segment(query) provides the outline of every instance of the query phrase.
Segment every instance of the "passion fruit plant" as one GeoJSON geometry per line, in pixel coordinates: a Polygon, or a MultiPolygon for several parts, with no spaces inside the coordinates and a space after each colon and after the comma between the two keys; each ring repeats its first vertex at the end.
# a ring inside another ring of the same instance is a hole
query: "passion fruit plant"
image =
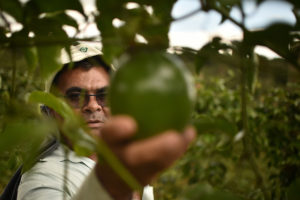
{"type": "MultiPolygon", "coordinates": [[[[171,50],[180,57],[194,74],[198,94],[192,120],[198,132],[198,137],[186,156],[169,170],[162,174],[155,184],[157,199],[285,199],[299,199],[298,189],[300,185],[300,163],[299,159],[300,145],[300,95],[299,91],[300,49],[300,3],[296,0],[285,0],[292,8],[296,21],[294,25],[275,22],[259,30],[250,30],[244,25],[248,16],[244,10],[244,0],[199,0],[201,6],[192,12],[178,18],[172,17],[171,12],[176,0],[154,1],[135,0],[137,1],[115,0],[106,1],[96,0],[95,4],[97,12],[87,13],[84,8],[85,1],[73,0],[52,0],[51,2],[35,0],[22,1],[18,0],[0,0],[0,54],[1,58],[0,77],[0,192],[12,174],[21,163],[25,163],[25,169],[30,167],[42,142],[57,129],[63,130],[72,140],[76,147],[77,153],[84,154],[95,150],[109,161],[124,179],[133,187],[137,187],[135,181],[103,145],[95,141],[88,134],[81,120],[76,117],[65,102],[43,92],[45,80],[61,67],[57,59],[61,48],[80,41],[99,41],[99,36],[88,38],[78,38],[82,27],[71,13],[77,12],[87,24],[95,22],[101,34],[105,62],[119,66],[125,54],[139,48],[151,49],[158,52],[164,51],[169,48],[168,31],[171,23],[185,19],[202,12],[217,11],[222,17],[221,24],[229,20],[243,31],[243,39],[224,43],[220,37],[216,37],[198,50],[175,46],[171,50]],[[58,125],[40,113],[39,103],[50,105],[70,120],[66,123],[58,125]],[[259,45],[267,47],[278,54],[280,58],[270,60],[255,53],[254,48],[259,45]],[[234,7],[241,13],[241,20],[237,21],[230,14],[234,7]],[[71,37],[65,31],[65,27],[72,27],[76,33],[71,37]],[[144,43],[138,42],[140,37],[144,38],[144,43]],[[115,21],[121,22],[117,27],[115,21]]],[[[257,9],[268,0],[254,0],[257,9]]]]}

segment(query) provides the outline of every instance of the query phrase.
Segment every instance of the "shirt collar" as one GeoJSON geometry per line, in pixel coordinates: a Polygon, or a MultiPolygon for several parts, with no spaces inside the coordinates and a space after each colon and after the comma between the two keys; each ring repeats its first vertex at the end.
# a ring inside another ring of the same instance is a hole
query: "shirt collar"
{"type": "Polygon", "coordinates": [[[93,168],[95,164],[95,161],[87,157],[80,156],[76,155],[76,153],[65,146],[63,145],[59,145],[59,146],[53,153],[46,157],[39,160],[40,162],[55,161],[61,162],[65,161],[69,161],[73,163],[82,163],[89,167],[89,168],[93,168]]]}

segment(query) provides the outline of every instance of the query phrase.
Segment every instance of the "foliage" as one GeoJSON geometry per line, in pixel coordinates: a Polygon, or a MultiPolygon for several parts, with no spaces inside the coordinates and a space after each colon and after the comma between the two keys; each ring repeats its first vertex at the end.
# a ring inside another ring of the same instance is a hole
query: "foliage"
{"type": "MultiPolygon", "coordinates": [[[[240,103],[239,97],[241,93],[229,86],[235,77],[230,78],[232,79],[215,78],[200,81],[201,85],[198,96],[203,98],[198,98],[196,119],[201,119],[205,116],[215,120],[226,120],[226,130],[222,126],[207,130],[202,132],[198,131],[199,135],[194,145],[191,146],[186,156],[173,166],[173,168],[162,174],[156,184],[158,199],[185,199],[186,194],[193,190],[193,196],[188,199],[198,199],[207,198],[204,196],[211,196],[211,199],[223,199],[223,196],[219,197],[213,197],[211,186],[217,190],[237,195],[231,198],[254,199],[264,199],[259,181],[263,181],[271,199],[285,199],[290,188],[299,178],[299,117],[299,102],[300,98],[299,94],[300,84],[289,85],[284,88],[277,87],[264,94],[251,98],[251,109],[248,120],[251,135],[249,140],[252,144],[252,151],[254,154],[258,169],[261,175],[261,180],[256,177],[255,171],[249,160],[249,156],[244,146],[243,142],[245,135],[243,131],[233,133],[227,130],[229,125],[233,129],[241,130],[240,103]]],[[[294,199],[290,195],[288,199],[294,199]]],[[[202,125],[206,123],[202,121],[202,125]]]]}
{"type": "MultiPolygon", "coordinates": [[[[200,0],[201,7],[179,18],[172,18],[171,13],[175,0],[160,1],[156,0],[150,1],[139,0],[132,2],[124,0],[96,1],[98,13],[86,14],[79,0],[54,0],[50,2],[35,0],[24,1],[14,0],[8,1],[0,0],[0,56],[1,60],[0,73],[0,159],[1,189],[18,166],[25,161],[29,168],[43,140],[58,129],[62,130],[69,135],[76,133],[72,139],[77,146],[78,153],[85,154],[90,151],[102,151],[102,155],[111,163],[124,179],[132,179],[128,182],[134,187],[138,187],[135,181],[110,153],[100,141],[96,141],[84,132],[85,128],[81,120],[67,109],[67,105],[60,99],[45,98],[46,93],[31,93],[36,90],[44,91],[45,81],[55,73],[62,66],[57,58],[61,48],[77,41],[91,41],[99,38],[77,38],[80,29],[76,19],[66,11],[74,11],[81,15],[86,22],[94,21],[100,30],[105,61],[118,64],[120,55],[141,45],[137,38],[141,35],[146,41],[146,46],[159,50],[169,48],[168,33],[170,24],[202,12],[217,11],[222,17],[221,23],[230,20],[243,31],[243,40],[226,43],[219,37],[214,38],[199,50],[179,47],[171,49],[181,56],[195,74],[198,91],[198,98],[193,119],[199,135],[196,142],[189,150],[188,154],[171,169],[164,173],[156,183],[157,189],[156,195],[158,199],[300,199],[296,191],[299,186],[299,142],[300,100],[299,76],[300,64],[299,53],[300,3],[295,0],[285,0],[292,5],[296,21],[295,26],[276,22],[259,30],[249,30],[245,25],[246,16],[241,0],[200,0]],[[53,105],[57,111],[65,114],[70,121],[64,124],[57,124],[41,114],[38,102],[53,105]],[[258,56],[254,50],[257,45],[265,46],[277,53],[281,58],[273,60],[258,56]],[[242,19],[237,21],[231,17],[230,13],[233,8],[240,10],[242,19]],[[77,32],[74,37],[69,37],[65,31],[65,26],[73,27],[77,32]],[[120,26],[114,26],[112,21],[117,19],[122,22],[120,26]],[[20,25],[20,30],[14,30],[15,22],[20,25]]],[[[255,0],[258,7],[267,0],[255,0]]]]}

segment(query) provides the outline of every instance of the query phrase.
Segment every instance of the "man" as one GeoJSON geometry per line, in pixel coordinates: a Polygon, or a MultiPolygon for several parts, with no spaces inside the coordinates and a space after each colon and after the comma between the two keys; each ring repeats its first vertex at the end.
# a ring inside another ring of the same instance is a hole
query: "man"
{"type": "MultiPolygon", "coordinates": [[[[188,145],[194,137],[195,131],[191,128],[187,128],[185,132],[181,134],[171,130],[148,139],[137,141],[130,141],[130,139],[135,133],[137,129],[137,124],[130,116],[110,116],[109,109],[106,104],[105,97],[109,83],[109,79],[110,67],[103,62],[100,56],[102,52],[93,46],[86,44],[81,44],[71,47],[71,59],[69,55],[64,52],[62,54],[62,61],[65,65],[61,71],[57,73],[51,85],[66,98],[67,102],[71,105],[75,112],[81,115],[85,120],[92,134],[102,138],[121,161],[143,186],[150,183],[157,174],[168,167],[185,152],[188,145]],[[68,67],[71,60],[74,62],[73,68],[68,67]]],[[[112,199],[122,200],[133,198],[134,191],[120,178],[108,164],[97,160],[97,156],[93,156],[89,158],[77,156],[64,145],[61,145],[48,156],[39,160],[35,166],[23,175],[19,186],[17,199],[22,200],[28,199],[32,200],[39,199],[95,199],[107,200],[112,199]]],[[[51,115],[59,120],[63,120],[55,111],[50,110],[51,115]]],[[[66,144],[71,148],[73,147],[66,138],[66,144]]],[[[148,199],[145,195],[142,199],[148,199]]]]}

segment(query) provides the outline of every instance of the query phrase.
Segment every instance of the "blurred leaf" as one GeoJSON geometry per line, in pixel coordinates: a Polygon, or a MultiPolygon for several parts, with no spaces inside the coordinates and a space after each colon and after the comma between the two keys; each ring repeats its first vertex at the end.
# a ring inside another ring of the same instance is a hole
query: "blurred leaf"
{"type": "Polygon", "coordinates": [[[7,38],[5,34],[5,30],[4,27],[0,27],[0,39],[3,44],[4,42],[7,38]]]}
{"type": "Polygon", "coordinates": [[[210,11],[208,10],[212,9],[210,3],[214,3],[214,0],[213,1],[211,0],[200,0],[202,9],[204,11],[210,11]]]}
{"type": "Polygon", "coordinates": [[[242,199],[228,192],[217,190],[212,188],[210,185],[206,184],[196,184],[189,187],[189,188],[184,191],[183,200],[200,200],[198,199],[205,200],[240,200],[242,199]]]}
{"type": "Polygon", "coordinates": [[[45,92],[38,91],[34,91],[28,96],[28,100],[29,102],[40,103],[45,105],[54,110],[65,119],[74,119],[74,113],[72,109],[64,100],[60,99],[52,94],[45,92]]]}
{"type": "Polygon", "coordinates": [[[28,65],[28,69],[31,73],[36,69],[38,65],[38,61],[37,48],[35,47],[28,47],[23,49],[24,51],[25,57],[28,65]]]}
{"type": "Polygon", "coordinates": [[[60,58],[61,46],[53,45],[51,46],[38,46],[37,50],[38,54],[39,61],[41,73],[41,76],[46,79],[54,73],[58,71],[62,66],[62,65],[59,59],[60,58]]]}
{"type": "Polygon", "coordinates": [[[129,187],[136,191],[142,191],[142,187],[141,185],[127,168],[123,166],[118,157],[111,151],[109,147],[102,139],[98,139],[97,151],[98,159],[99,160],[103,160],[107,162],[116,173],[117,174],[122,178],[124,182],[128,184],[129,187]]]}
{"type": "Polygon", "coordinates": [[[49,129],[50,131],[52,126],[45,122],[43,122],[39,120],[21,120],[19,121],[11,121],[6,125],[4,129],[0,134],[0,152],[3,153],[4,151],[8,151],[13,149],[20,145],[27,145],[27,147],[33,146],[31,147],[39,148],[43,141],[49,133],[49,129]]]}
{"type": "Polygon", "coordinates": [[[51,0],[51,2],[42,0],[32,0],[30,1],[33,5],[33,7],[35,7],[38,9],[39,13],[49,12],[53,12],[69,10],[75,10],[79,12],[85,16],[84,13],[82,6],[79,0],[62,0],[64,1],[58,0],[51,0]]]}
{"type": "Polygon", "coordinates": [[[232,136],[233,136],[238,132],[237,128],[234,124],[223,119],[210,117],[205,115],[202,115],[193,120],[193,125],[194,125],[196,129],[198,134],[200,134],[213,131],[226,133],[232,136]]]}
{"type": "Polygon", "coordinates": [[[139,3],[142,5],[148,5],[152,7],[154,11],[154,15],[158,17],[158,18],[162,20],[166,20],[166,22],[170,21],[171,19],[171,13],[173,6],[176,1],[176,0],[165,0],[163,5],[160,0],[146,1],[148,0],[139,0],[139,3]]]}
{"type": "Polygon", "coordinates": [[[149,43],[157,46],[161,46],[163,48],[167,48],[169,45],[169,41],[168,34],[170,25],[172,21],[171,11],[176,0],[165,0],[163,4],[162,4],[160,0],[153,0],[151,1],[141,1],[142,6],[143,5],[148,5],[152,7],[153,9],[153,15],[150,15],[146,18],[142,18],[143,20],[139,30],[138,29],[138,33],[142,34],[146,39],[149,43]]]}
{"type": "Polygon", "coordinates": [[[4,128],[0,133],[0,151],[2,156],[6,152],[14,152],[19,149],[21,149],[21,156],[23,161],[22,166],[23,164],[23,170],[28,170],[35,163],[36,159],[39,154],[40,149],[45,141],[49,138],[50,134],[52,134],[55,129],[54,125],[51,121],[40,119],[35,119],[27,120],[21,119],[12,118],[5,122],[8,124],[4,128]]]}
{"type": "Polygon", "coordinates": [[[121,17],[123,12],[124,12],[125,0],[120,0],[122,1],[115,0],[105,1],[97,0],[96,3],[96,5],[99,11],[100,11],[100,15],[97,19],[97,25],[99,29],[100,31],[101,29],[101,35],[104,37],[108,36],[115,33],[115,29],[112,24],[112,20],[115,18],[120,18],[121,17]],[[111,13],[114,13],[114,15],[111,15],[111,13]],[[106,12],[109,10],[111,12],[106,12]]]}
{"type": "Polygon", "coordinates": [[[91,153],[96,151],[96,140],[88,134],[84,121],[80,117],[76,115],[71,107],[63,100],[49,93],[45,92],[38,91],[34,91],[28,96],[28,102],[41,103],[47,106],[52,109],[59,114],[63,118],[61,128],[63,132],[71,141],[74,145],[74,149],[79,155],[86,156],[91,154],[91,153]]]}
{"type": "Polygon", "coordinates": [[[135,7],[130,9],[126,8],[127,2],[125,1],[118,1],[114,0],[109,2],[97,1],[97,6],[100,12],[100,15],[97,20],[97,25],[101,33],[102,41],[104,45],[103,50],[106,60],[110,62],[112,58],[120,56],[120,52],[124,51],[129,47],[131,48],[139,44],[136,40],[136,35],[138,34],[144,37],[148,45],[163,49],[167,48],[169,45],[168,33],[170,24],[172,20],[171,13],[175,0],[170,0],[162,2],[156,0],[151,2],[142,0],[137,2],[135,7]],[[120,27],[114,27],[112,23],[115,18],[124,22],[124,24],[120,27]],[[114,16],[107,12],[107,9],[116,14],[114,16]]]}
{"type": "Polygon", "coordinates": [[[300,180],[299,178],[295,180],[287,189],[287,199],[290,200],[299,200],[300,198],[299,187],[300,189],[300,180]]]}
{"type": "Polygon", "coordinates": [[[12,50],[15,52],[17,47],[28,46],[26,45],[30,44],[30,38],[28,36],[28,31],[24,29],[23,29],[19,31],[13,32],[11,37],[10,38],[10,45],[12,45],[12,48],[16,48],[12,50]]]}
{"type": "Polygon", "coordinates": [[[300,2],[297,0],[286,0],[289,2],[295,7],[293,8],[300,8],[300,2]]]}
{"type": "Polygon", "coordinates": [[[1,92],[1,101],[6,104],[8,104],[10,101],[10,95],[8,91],[3,91],[5,92],[1,92]]]}
{"type": "Polygon", "coordinates": [[[219,0],[217,1],[221,3],[225,6],[228,6],[226,5],[231,6],[240,5],[241,4],[241,0],[219,0]]]}
{"type": "Polygon", "coordinates": [[[64,25],[68,25],[73,27],[77,29],[78,29],[78,25],[75,19],[71,17],[64,12],[58,12],[54,13],[46,14],[45,18],[49,18],[56,21],[58,25],[59,24],[64,25]]]}
{"type": "MultiPolygon", "coordinates": [[[[96,5],[99,11],[100,11],[100,15],[96,17],[97,26],[101,33],[101,35],[103,46],[104,59],[111,64],[114,58],[119,56],[127,46],[125,42],[118,31],[113,25],[112,22],[114,18],[118,18],[118,19],[122,20],[122,14],[124,11],[124,5],[126,1],[122,0],[122,1],[113,0],[109,1],[105,1],[97,0],[96,5]],[[107,12],[108,9],[111,12],[107,12]],[[112,16],[111,13],[115,13],[112,16]]],[[[127,37],[126,39],[128,43],[132,42],[132,38],[130,41],[127,37]]]]}
{"type": "MultiPolygon", "coordinates": [[[[39,39],[46,39],[47,37],[48,44],[51,43],[52,40],[58,39],[62,40],[59,42],[63,43],[65,39],[67,43],[68,39],[68,36],[64,30],[62,28],[64,24],[62,23],[65,21],[60,21],[59,17],[58,20],[56,17],[60,16],[56,14],[54,15],[46,15],[43,18],[33,21],[33,24],[31,24],[31,28],[32,28],[35,34],[35,38],[38,40],[39,39]]],[[[63,16],[62,13],[61,16],[63,16]]]]}
{"type": "Polygon", "coordinates": [[[257,45],[261,45],[265,46],[269,48],[281,56],[289,61],[294,64],[296,63],[295,57],[290,53],[289,48],[289,44],[291,43],[292,39],[291,33],[294,29],[293,27],[287,24],[277,23],[275,23],[263,30],[249,32],[245,32],[244,37],[244,44],[251,48],[257,45]]]}
{"type": "MultiPolygon", "coordinates": [[[[126,47],[124,44],[123,46],[121,42],[118,44],[114,45],[110,44],[112,45],[106,45],[103,49],[103,56],[106,62],[109,63],[113,63],[113,62],[116,58],[117,57],[118,57],[125,51],[126,47]],[[119,45],[120,44],[122,45],[119,45]]],[[[113,39],[113,37],[109,38],[103,39],[104,41],[102,42],[105,42],[107,40],[113,39]]]]}
{"type": "Polygon", "coordinates": [[[34,41],[37,47],[37,51],[38,59],[40,70],[40,74],[43,79],[47,79],[61,68],[62,64],[60,60],[60,56],[61,50],[64,46],[70,43],[67,35],[62,28],[62,23],[57,20],[45,17],[45,18],[40,19],[33,22],[35,23],[31,25],[34,33],[35,34],[34,41]]]}
{"type": "Polygon", "coordinates": [[[19,0],[8,0],[10,1],[4,0],[0,0],[0,10],[1,12],[4,11],[8,13],[16,19],[16,21],[20,22],[22,21],[23,13],[23,9],[21,4],[19,0]]]}
{"type": "Polygon", "coordinates": [[[201,73],[200,72],[204,66],[208,65],[212,65],[215,63],[222,63],[227,64],[230,66],[235,67],[239,65],[239,58],[235,56],[233,56],[231,52],[235,48],[234,44],[231,45],[224,43],[220,37],[214,37],[211,41],[206,44],[198,51],[197,56],[195,60],[196,70],[197,73],[201,73]]]}
{"type": "Polygon", "coordinates": [[[82,125],[77,121],[73,121],[67,120],[69,121],[65,121],[62,127],[62,132],[66,135],[73,145],[73,148],[77,155],[84,156],[88,157],[89,156],[94,153],[97,152],[97,140],[90,135],[89,135],[87,130],[86,130],[81,127],[85,127],[82,123],[82,125]]]}
{"type": "Polygon", "coordinates": [[[210,6],[211,8],[216,10],[220,13],[222,17],[221,20],[221,24],[228,19],[228,16],[230,16],[230,13],[233,7],[240,8],[241,6],[241,1],[239,0],[214,0],[212,1],[208,1],[210,2],[210,6]]]}

